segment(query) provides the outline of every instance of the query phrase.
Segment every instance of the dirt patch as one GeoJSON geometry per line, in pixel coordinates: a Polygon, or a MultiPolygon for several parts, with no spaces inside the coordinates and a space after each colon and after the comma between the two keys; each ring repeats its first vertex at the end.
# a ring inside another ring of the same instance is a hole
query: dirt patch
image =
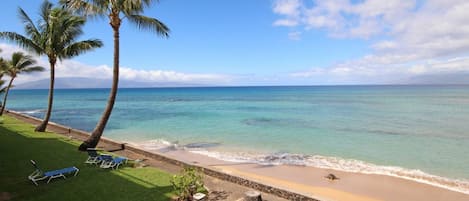
{"type": "Polygon", "coordinates": [[[0,192],[0,201],[8,201],[12,199],[14,197],[8,192],[0,192]]]}

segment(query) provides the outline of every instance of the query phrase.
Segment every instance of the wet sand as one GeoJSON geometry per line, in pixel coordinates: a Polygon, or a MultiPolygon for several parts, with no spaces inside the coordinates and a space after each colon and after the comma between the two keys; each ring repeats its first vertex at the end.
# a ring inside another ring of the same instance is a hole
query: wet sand
{"type": "Polygon", "coordinates": [[[354,200],[358,201],[387,200],[414,201],[418,200],[453,201],[465,201],[469,200],[469,195],[410,180],[390,176],[370,174],[353,173],[303,166],[279,165],[275,166],[271,165],[263,165],[247,163],[238,163],[222,161],[202,155],[181,150],[166,151],[164,155],[190,163],[209,168],[272,186],[315,198],[321,200],[330,200],[347,201],[354,200]],[[330,173],[336,175],[340,179],[332,181],[324,177],[330,173]]]}

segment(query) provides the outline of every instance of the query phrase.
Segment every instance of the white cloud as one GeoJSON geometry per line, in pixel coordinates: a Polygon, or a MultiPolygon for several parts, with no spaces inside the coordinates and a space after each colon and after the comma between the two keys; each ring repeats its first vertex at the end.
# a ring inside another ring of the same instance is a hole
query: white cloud
{"type": "Polygon", "coordinates": [[[301,38],[301,36],[302,32],[296,31],[294,32],[290,32],[288,35],[289,39],[294,40],[300,40],[301,38]]]}
{"type": "MultiPolygon", "coordinates": [[[[427,61],[414,64],[395,64],[395,63],[386,65],[374,63],[365,64],[363,60],[356,60],[338,64],[329,68],[315,68],[303,71],[291,73],[289,76],[299,78],[309,78],[311,81],[317,79],[322,80],[326,79],[333,83],[340,84],[377,84],[398,83],[403,80],[408,80],[416,76],[423,75],[433,75],[438,74],[449,75],[469,72],[469,57],[461,57],[459,58],[432,60],[427,60],[427,61]]],[[[370,58],[371,61],[376,58],[370,58]]]]}
{"type": "Polygon", "coordinates": [[[293,27],[298,25],[298,22],[296,20],[290,19],[282,19],[278,20],[274,22],[274,26],[282,26],[293,27]]]}
{"type": "Polygon", "coordinates": [[[300,0],[278,0],[274,2],[274,4],[273,11],[278,14],[292,16],[292,17],[296,17],[299,16],[300,12],[300,10],[299,10],[302,3],[301,4],[300,0]]]}
{"type": "Polygon", "coordinates": [[[16,46],[13,46],[2,43],[0,43],[0,57],[7,59],[15,52],[26,52],[20,48],[16,46]]]}
{"type": "Polygon", "coordinates": [[[274,4],[273,8],[273,12],[277,14],[286,16],[285,18],[277,20],[272,24],[275,26],[282,26],[293,27],[299,25],[299,19],[301,12],[301,4],[300,0],[277,0],[274,4]]]}
{"type": "MultiPolygon", "coordinates": [[[[173,71],[159,70],[142,70],[126,67],[120,67],[120,80],[128,80],[142,82],[165,82],[191,84],[228,84],[232,81],[233,77],[228,75],[206,73],[208,74],[200,73],[186,73],[173,71]]],[[[56,70],[56,77],[82,77],[104,79],[112,79],[112,67],[105,65],[93,66],[72,60],[65,60],[57,63],[56,70]]],[[[23,74],[19,76],[16,81],[16,85],[27,82],[49,78],[49,71],[30,74],[23,74]]],[[[9,58],[13,52],[22,51],[20,48],[6,44],[0,44],[0,49],[2,49],[0,56],[5,58],[9,58]]],[[[39,65],[43,66],[47,69],[49,69],[49,65],[46,58],[35,57],[39,65]]]]}
{"type": "Polygon", "coordinates": [[[319,29],[327,32],[329,36],[368,39],[373,38],[375,42],[370,44],[371,52],[360,58],[340,62],[330,66],[323,66],[321,71],[317,68],[289,74],[293,77],[328,78],[332,80],[379,83],[424,74],[469,72],[469,30],[469,25],[467,21],[469,17],[469,1],[463,0],[449,0],[445,1],[437,0],[418,1],[414,0],[391,0],[383,1],[367,0],[356,2],[349,0],[330,0],[326,1],[315,0],[311,1],[300,1],[299,14],[291,15],[286,12],[282,13],[274,12],[280,15],[282,19],[296,19],[296,24],[293,29],[302,30],[304,36],[309,29],[319,29]]]}
{"type": "Polygon", "coordinates": [[[327,30],[331,36],[338,37],[349,37],[368,38],[387,31],[395,23],[401,20],[407,19],[407,16],[412,13],[416,6],[416,0],[386,0],[388,1],[365,0],[357,3],[353,3],[349,0],[313,0],[311,6],[307,6],[306,1],[302,0],[294,0],[290,1],[284,0],[277,0],[274,4],[273,12],[283,17],[273,23],[277,26],[301,26],[307,29],[319,28],[327,30]]]}

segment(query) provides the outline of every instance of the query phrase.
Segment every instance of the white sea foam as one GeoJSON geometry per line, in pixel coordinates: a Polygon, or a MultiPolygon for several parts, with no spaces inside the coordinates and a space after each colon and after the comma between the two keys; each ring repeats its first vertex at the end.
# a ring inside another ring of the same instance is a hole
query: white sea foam
{"type": "Polygon", "coordinates": [[[315,155],[307,155],[283,153],[267,155],[263,154],[235,153],[228,153],[215,151],[199,150],[192,150],[191,152],[231,162],[247,162],[268,165],[301,165],[356,173],[386,175],[406,179],[439,187],[467,194],[469,194],[469,181],[460,179],[451,179],[426,173],[420,170],[414,169],[406,169],[401,167],[389,166],[381,166],[354,159],[345,159],[334,157],[330,157],[315,155]]]}
{"type": "Polygon", "coordinates": [[[174,148],[176,149],[178,145],[176,144],[178,143],[172,143],[168,141],[161,139],[154,139],[156,140],[152,140],[146,141],[142,143],[138,143],[141,147],[147,150],[153,151],[157,151],[165,149],[174,148]]]}
{"type": "Polygon", "coordinates": [[[19,113],[26,114],[35,114],[45,112],[45,110],[41,109],[37,109],[35,110],[31,110],[23,111],[19,111],[19,113]]]}
{"type": "Polygon", "coordinates": [[[439,187],[458,192],[469,194],[469,181],[461,179],[452,179],[430,174],[417,169],[409,169],[393,166],[382,166],[354,159],[344,159],[336,157],[329,157],[317,155],[310,155],[283,153],[268,154],[241,152],[225,152],[209,150],[200,147],[190,148],[166,141],[161,139],[157,139],[140,143],[141,147],[148,150],[154,150],[181,149],[194,153],[230,162],[245,163],[255,163],[265,165],[301,165],[356,173],[384,175],[406,179],[439,187]]]}

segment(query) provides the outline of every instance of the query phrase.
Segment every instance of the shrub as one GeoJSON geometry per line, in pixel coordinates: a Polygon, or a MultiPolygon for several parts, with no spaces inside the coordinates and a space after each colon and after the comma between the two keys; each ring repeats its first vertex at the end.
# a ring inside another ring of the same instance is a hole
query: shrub
{"type": "Polygon", "coordinates": [[[180,175],[174,175],[172,179],[171,178],[171,183],[179,198],[179,200],[192,200],[192,196],[197,192],[202,191],[204,191],[202,176],[202,174],[194,168],[192,167],[187,167],[182,170],[182,171],[180,175]]]}

